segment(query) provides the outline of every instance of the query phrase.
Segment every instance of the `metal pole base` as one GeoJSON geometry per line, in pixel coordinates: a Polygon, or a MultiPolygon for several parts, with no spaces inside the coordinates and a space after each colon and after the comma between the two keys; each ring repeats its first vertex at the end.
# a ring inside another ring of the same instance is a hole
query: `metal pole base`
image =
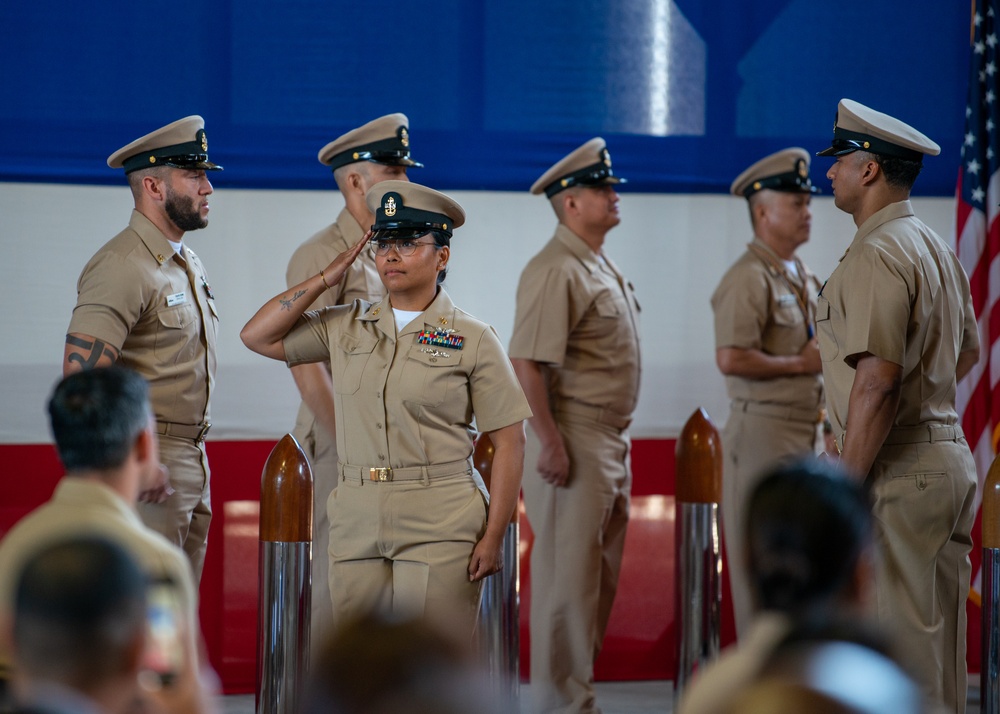
{"type": "Polygon", "coordinates": [[[302,690],[308,668],[310,636],[311,584],[311,542],[261,542],[259,548],[259,571],[258,662],[256,705],[256,714],[296,714],[299,710],[302,690]]]}

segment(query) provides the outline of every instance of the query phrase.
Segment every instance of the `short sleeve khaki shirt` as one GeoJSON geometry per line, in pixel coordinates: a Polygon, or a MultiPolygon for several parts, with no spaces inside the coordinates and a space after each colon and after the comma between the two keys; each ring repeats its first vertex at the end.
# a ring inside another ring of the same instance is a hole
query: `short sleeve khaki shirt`
{"type": "MultiPolygon", "coordinates": [[[[122,546],[131,554],[150,577],[167,577],[176,585],[180,603],[187,620],[188,633],[193,645],[197,642],[198,612],[197,596],[190,565],[182,550],[144,525],[133,508],[111,489],[102,483],[75,477],[65,477],[59,482],[51,499],[17,523],[0,543],[0,621],[12,612],[15,580],[29,557],[41,547],[65,538],[84,534],[103,536],[122,546]]],[[[9,653],[0,650],[0,670],[10,662],[9,653]]]]}
{"type": "MultiPolygon", "coordinates": [[[[759,238],[755,238],[748,249],[725,273],[711,299],[714,321],[716,349],[729,347],[758,350],[770,355],[786,356],[799,354],[810,338],[810,326],[816,313],[817,297],[820,285],[814,274],[800,261],[796,261],[799,275],[792,274],[784,267],[780,258],[759,238]]],[[[792,375],[763,380],[727,375],[726,382],[729,398],[784,405],[808,411],[817,411],[823,404],[823,378],[819,375],[792,375]]]]}
{"type": "Polygon", "coordinates": [[[397,333],[394,316],[388,299],[374,304],[358,300],[350,304],[306,313],[283,340],[288,365],[330,360],[335,394],[338,453],[341,463],[355,466],[399,468],[449,463],[469,459],[476,430],[489,432],[527,419],[532,414],[508,359],[493,328],[456,308],[443,288],[428,308],[397,333]]]}
{"type": "Polygon", "coordinates": [[[950,247],[914,215],[909,200],[887,205],[860,226],[847,252],[825,286],[819,301],[817,323],[832,422],[839,436],[846,430],[847,410],[858,357],[869,354],[902,366],[901,398],[893,426],[913,426],[926,423],[955,424],[959,418],[955,409],[957,355],[980,346],[967,275],[950,247]]]}
{"type": "Polygon", "coordinates": [[[210,420],[210,399],[215,383],[218,316],[215,300],[204,266],[192,250],[184,245],[182,258],[177,255],[170,241],[141,213],[133,210],[128,227],[101,248],[84,268],[78,282],[78,299],[67,331],[96,337],[120,351],[119,363],[138,372],[149,381],[151,403],[157,420],[182,424],[200,424],[210,420]]]}
{"type": "Polygon", "coordinates": [[[608,409],[623,416],[631,415],[637,403],[641,369],[638,321],[640,309],[632,285],[606,256],[595,254],[586,243],[563,224],[558,224],[554,238],[524,267],[518,287],[515,318],[510,350],[511,357],[530,360],[549,365],[555,378],[551,387],[556,400],[574,400],[608,409]]]}

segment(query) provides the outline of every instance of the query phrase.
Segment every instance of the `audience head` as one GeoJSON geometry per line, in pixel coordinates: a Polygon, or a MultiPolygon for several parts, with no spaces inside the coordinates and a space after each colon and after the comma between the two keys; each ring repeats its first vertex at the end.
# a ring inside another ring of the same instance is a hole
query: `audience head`
{"type": "Polygon", "coordinates": [[[860,604],[864,600],[873,543],[873,528],[869,501],[863,487],[843,474],[832,464],[811,458],[779,465],[759,483],[749,499],[747,525],[748,566],[759,609],[778,611],[797,616],[839,604],[860,604]]]}
{"type": "Polygon", "coordinates": [[[148,389],[145,379],[133,371],[118,366],[85,370],[67,376],[57,384],[48,404],[51,430],[61,461],[68,472],[119,468],[130,454],[140,434],[150,427],[151,417],[148,389]]]}
{"type": "Polygon", "coordinates": [[[304,714],[393,714],[404,711],[414,714],[488,714],[497,711],[487,692],[486,680],[468,649],[419,619],[395,620],[385,614],[372,613],[349,622],[334,631],[312,664],[305,695],[304,714]]]}
{"type": "MultiPolygon", "coordinates": [[[[110,685],[122,690],[120,683],[136,684],[146,635],[146,578],[139,566],[120,546],[97,536],[76,536],[69,540],[55,542],[44,547],[28,560],[15,583],[13,621],[14,662],[18,680],[30,692],[35,683],[55,683],[88,695],[110,685]]],[[[124,689],[121,696],[131,696],[124,689]]]]}

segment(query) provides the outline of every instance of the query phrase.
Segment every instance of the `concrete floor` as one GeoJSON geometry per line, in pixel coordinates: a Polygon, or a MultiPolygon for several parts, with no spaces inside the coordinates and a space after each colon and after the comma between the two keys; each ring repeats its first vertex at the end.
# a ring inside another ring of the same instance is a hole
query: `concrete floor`
{"type": "MultiPolygon", "coordinates": [[[[640,681],[638,682],[598,682],[596,686],[598,703],[604,714],[644,714],[650,712],[669,714],[673,711],[673,683],[669,681],[640,681]]],[[[231,695],[223,697],[219,714],[254,714],[254,695],[231,695]]],[[[529,685],[521,684],[521,702],[528,701],[529,685]]]]}
{"type": "MultiPolygon", "coordinates": [[[[597,701],[604,714],[642,714],[656,712],[660,714],[671,714],[673,710],[673,683],[669,681],[637,681],[633,682],[596,682],[597,701]]],[[[254,714],[254,695],[229,695],[222,698],[219,714],[254,714]]],[[[970,681],[967,714],[979,711],[980,704],[979,681],[970,681]]],[[[528,701],[529,685],[521,684],[521,702],[528,701]]]]}

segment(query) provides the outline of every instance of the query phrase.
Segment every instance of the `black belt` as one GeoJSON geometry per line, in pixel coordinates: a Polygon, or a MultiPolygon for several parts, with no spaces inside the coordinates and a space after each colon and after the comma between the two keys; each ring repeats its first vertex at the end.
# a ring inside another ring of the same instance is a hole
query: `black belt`
{"type": "Polygon", "coordinates": [[[157,421],[157,433],[161,435],[171,436],[191,440],[197,444],[203,443],[211,427],[211,423],[206,423],[199,425],[190,425],[157,421]]]}

